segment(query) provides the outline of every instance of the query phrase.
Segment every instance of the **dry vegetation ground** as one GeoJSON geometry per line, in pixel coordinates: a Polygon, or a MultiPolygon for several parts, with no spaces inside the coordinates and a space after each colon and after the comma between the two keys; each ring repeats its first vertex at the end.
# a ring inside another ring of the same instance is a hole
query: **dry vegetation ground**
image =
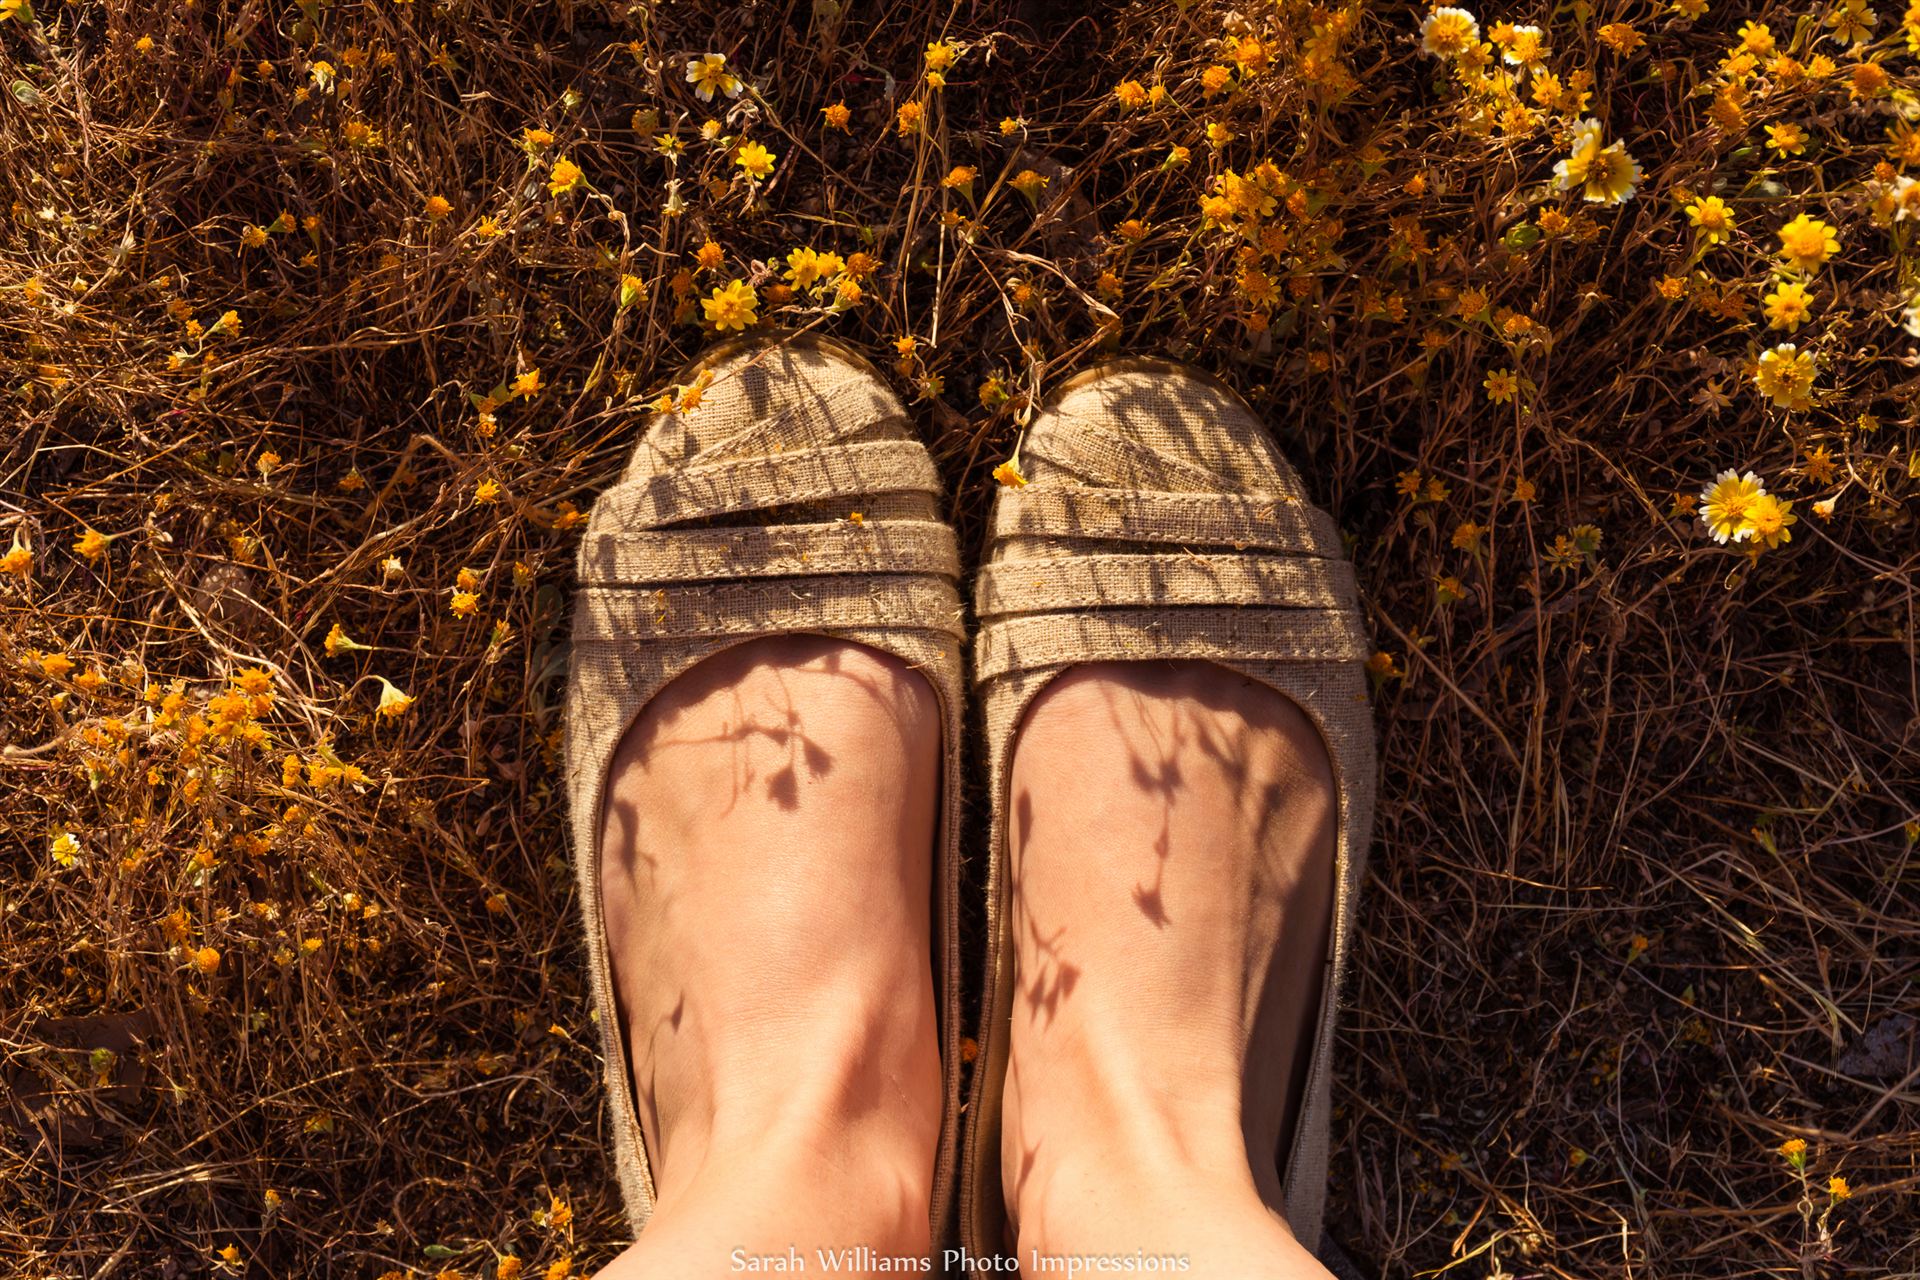
{"type": "Polygon", "coordinates": [[[554,765],[576,515],[614,473],[644,407],[708,340],[700,300],[735,277],[755,288],[762,323],[819,326],[892,364],[952,482],[954,518],[973,544],[1027,397],[1113,348],[1193,358],[1247,393],[1352,538],[1374,634],[1384,794],[1341,1082],[1332,1229],[1371,1275],[1716,1276],[1920,1273],[1920,925],[1915,340],[1900,326],[1916,285],[1920,11],[1872,4],[1517,0],[1441,56],[1421,50],[1422,9],[1377,1],[1104,6],[434,0],[0,1],[0,1063],[0,1275],[500,1275],[500,1256],[587,1269],[620,1244],[554,765]],[[1690,497],[1731,466],[1794,502],[1790,543],[1713,542],[1690,497]],[[1804,212],[1836,231],[1799,270],[1780,261],[1777,230],[1804,212]],[[744,86],[700,102],[686,64],[717,50],[744,86]],[[783,283],[797,247],[841,254],[849,275],[783,283]],[[1604,166],[1599,202],[1554,187],[1555,161],[1604,166]],[[1810,284],[1812,320],[1792,331],[1764,296],[1810,284]],[[1790,340],[1799,364],[1762,395],[1760,354],[1790,340]],[[1723,244],[1686,213],[1713,194],[1734,220],[1723,244]],[[925,46],[944,39],[957,55],[933,88],[925,46]],[[738,162],[749,139],[773,153],[761,180],[738,162]],[[1578,118],[1603,125],[1581,158],[1578,118]]]}

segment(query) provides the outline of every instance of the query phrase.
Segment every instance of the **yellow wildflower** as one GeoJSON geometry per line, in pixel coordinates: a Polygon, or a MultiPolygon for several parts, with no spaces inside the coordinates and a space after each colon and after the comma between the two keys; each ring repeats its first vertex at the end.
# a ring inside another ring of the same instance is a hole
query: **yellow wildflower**
{"type": "Polygon", "coordinates": [[[1729,208],[1719,196],[1708,196],[1696,200],[1687,206],[1686,213],[1692,225],[1704,235],[1710,244],[1718,244],[1729,240],[1735,224],[1729,208]]]}
{"type": "Polygon", "coordinates": [[[1797,281],[1785,281],[1764,298],[1764,308],[1770,327],[1794,332],[1809,319],[1814,296],[1804,284],[1797,281]]]}
{"type": "Polygon", "coordinates": [[[1814,271],[1827,262],[1839,248],[1836,230],[1828,224],[1803,213],[1779,229],[1780,255],[1789,268],[1805,273],[1814,271]]]}
{"type": "Polygon", "coordinates": [[[709,53],[688,62],[685,69],[685,80],[695,87],[696,96],[703,102],[712,102],[716,90],[729,98],[737,98],[744,88],[742,82],[727,69],[725,54],[709,53]]]}
{"type": "Polygon", "coordinates": [[[1270,50],[1256,35],[1247,34],[1240,37],[1233,43],[1229,56],[1244,76],[1256,76],[1266,71],[1270,64],[1270,50]]]}
{"type": "Polygon", "coordinates": [[[1806,452],[1802,466],[1802,472],[1813,483],[1823,485],[1832,481],[1836,476],[1838,468],[1828,447],[1824,444],[1806,452]]]}
{"type": "Polygon", "coordinates": [[[1796,125],[1788,122],[1766,126],[1768,137],[1767,147],[1782,156],[1804,154],[1808,135],[1796,125]]]}
{"type": "Polygon", "coordinates": [[[1428,54],[1445,59],[1454,59],[1478,45],[1480,41],[1480,30],[1476,19],[1468,11],[1455,7],[1436,7],[1423,21],[1420,30],[1422,49],[1428,54]]]}
{"type": "Polygon", "coordinates": [[[1760,57],[1768,57],[1775,51],[1776,45],[1775,38],[1767,24],[1749,21],[1743,24],[1739,32],[1742,49],[1760,57]]]}
{"type": "Polygon", "coordinates": [[[1799,518],[1791,513],[1792,502],[1763,492],[1749,503],[1741,532],[1741,540],[1753,542],[1759,548],[1770,549],[1791,541],[1791,527],[1799,518]]]}
{"type": "Polygon", "coordinates": [[[758,295],[753,288],[737,278],[717,288],[701,304],[706,319],[720,334],[731,330],[744,331],[757,322],[758,295]]]}
{"type": "Polygon", "coordinates": [[[786,259],[788,266],[785,276],[788,282],[796,289],[810,289],[829,274],[823,267],[822,255],[809,247],[798,247],[789,252],[786,259]]]}
{"type": "Polygon", "coordinates": [[[770,176],[773,171],[776,155],[758,142],[746,142],[739,147],[734,158],[736,164],[752,179],[761,180],[770,176]]]}
{"type": "Polygon", "coordinates": [[[585,185],[584,173],[578,165],[563,155],[556,158],[551,167],[547,188],[551,194],[556,195],[571,193],[585,185]]]}
{"type": "Polygon", "coordinates": [[[334,622],[322,643],[328,657],[336,657],[345,652],[365,651],[368,647],[351,640],[339,622],[334,622]]]}
{"type": "Polygon", "coordinates": [[[1742,529],[1752,503],[1765,492],[1759,477],[1751,471],[1743,474],[1729,468],[1719,474],[1699,495],[1701,514],[1713,539],[1720,544],[1743,538],[1742,529]]]}
{"type": "Polygon", "coordinates": [[[16,529],[11,547],[4,555],[0,555],[0,573],[23,579],[29,576],[32,569],[32,550],[16,529]]]}
{"type": "Polygon", "coordinates": [[[383,677],[375,676],[381,687],[381,694],[375,711],[378,716],[389,719],[396,719],[406,714],[416,700],[383,677]]]}
{"type": "Polygon", "coordinates": [[[1800,351],[1794,343],[1782,343],[1762,354],[1755,372],[1755,381],[1758,388],[1776,406],[1796,410],[1810,408],[1815,365],[1814,353],[1800,351]]]}
{"type": "Polygon", "coordinates": [[[1602,41],[1620,55],[1631,55],[1646,43],[1645,36],[1629,23],[1613,22],[1602,25],[1597,32],[1602,41]]]}
{"type": "Polygon", "coordinates": [[[1555,188],[1564,191],[1579,190],[1586,201],[1593,203],[1617,204],[1633,197],[1642,174],[1642,168],[1625,149],[1623,142],[1604,144],[1602,127],[1599,121],[1589,118],[1578,122],[1573,128],[1570,155],[1555,165],[1555,188]]]}

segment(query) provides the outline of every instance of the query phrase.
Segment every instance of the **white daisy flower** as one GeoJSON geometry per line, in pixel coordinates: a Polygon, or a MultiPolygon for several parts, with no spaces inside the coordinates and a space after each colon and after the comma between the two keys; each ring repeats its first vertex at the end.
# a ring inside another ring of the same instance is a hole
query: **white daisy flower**
{"type": "Polygon", "coordinates": [[[1471,13],[1461,8],[1442,6],[1434,9],[1422,22],[1420,33],[1423,51],[1448,60],[1456,58],[1479,43],[1481,36],[1477,21],[1471,13]]]}
{"type": "Polygon", "coordinates": [[[709,53],[688,62],[686,68],[686,81],[695,86],[696,95],[702,102],[712,102],[716,89],[730,98],[737,98],[743,90],[743,83],[727,69],[725,54],[709,53]]]}

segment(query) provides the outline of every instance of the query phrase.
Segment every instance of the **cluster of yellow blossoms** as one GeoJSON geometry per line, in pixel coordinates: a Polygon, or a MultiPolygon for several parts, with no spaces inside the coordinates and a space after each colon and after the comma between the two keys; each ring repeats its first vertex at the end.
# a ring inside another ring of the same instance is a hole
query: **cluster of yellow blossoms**
{"type": "Polygon", "coordinates": [[[1700,513],[1713,540],[1721,544],[1736,543],[1745,545],[1756,554],[1791,541],[1792,527],[1799,520],[1792,510],[1793,503],[1767,492],[1760,478],[1752,471],[1741,473],[1730,469],[1722,472],[1699,495],[1700,513]]]}
{"type": "MultiPolygon", "coordinates": [[[[1538,28],[1500,22],[1483,35],[1478,19],[1467,9],[1443,5],[1429,9],[1420,26],[1421,49],[1445,62],[1468,97],[1465,125],[1471,131],[1524,135],[1542,124],[1542,113],[1565,120],[1566,155],[1555,164],[1551,190],[1580,193],[1586,201],[1610,205],[1633,197],[1644,173],[1620,141],[1607,142],[1601,122],[1585,115],[1594,79],[1584,70],[1561,78],[1548,69],[1548,37],[1538,28]]],[[[1826,87],[1842,90],[1854,104],[1897,103],[1899,96],[1871,44],[1880,19],[1866,0],[1841,0],[1816,24],[1801,23],[1790,38],[1777,37],[1766,22],[1747,21],[1717,67],[1710,121],[1727,138],[1740,138],[1753,127],[1748,115],[1758,102],[1826,87]],[[1835,55],[1843,51],[1855,60],[1843,64],[1835,55]]],[[[1813,277],[1840,251],[1839,231],[1820,217],[1803,212],[1779,227],[1778,273],[1761,300],[1768,327],[1793,335],[1812,320],[1820,300],[1813,277]]],[[[1902,108],[1888,131],[1887,157],[1858,191],[1872,222],[1883,227],[1920,219],[1920,181],[1900,170],[1920,164],[1920,129],[1902,108]]],[[[1819,357],[1795,341],[1783,341],[1760,353],[1749,365],[1755,387],[1773,406],[1797,412],[1813,407],[1819,357]]],[[[1675,188],[1696,237],[1687,267],[1697,268],[1707,252],[1734,239],[1737,224],[1728,198],[1675,188]]],[[[1747,305],[1738,288],[1697,271],[1692,282],[1676,274],[1657,283],[1664,299],[1692,298],[1703,311],[1739,319],[1747,305]]],[[[1784,119],[1767,124],[1762,153],[1778,162],[1805,156],[1817,142],[1807,126],[1784,119]]],[[[1648,36],[1627,20],[1599,26],[1599,41],[1617,55],[1629,56],[1649,44],[1648,36]]],[[[1920,282],[1906,272],[1908,296],[1896,309],[1896,323],[1920,337],[1920,282]]],[[[1920,3],[1910,3],[1900,28],[1909,54],[1920,53],[1920,3]]],[[[1673,0],[1670,14],[1683,24],[1705,16],[1709,0],[1673,0]]]]}

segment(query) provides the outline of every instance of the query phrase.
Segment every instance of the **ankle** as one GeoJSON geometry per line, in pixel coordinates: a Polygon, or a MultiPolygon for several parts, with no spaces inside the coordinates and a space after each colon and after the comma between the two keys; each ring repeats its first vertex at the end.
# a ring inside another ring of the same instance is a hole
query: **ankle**
{"type": "Polygon", "coordinates": [[[678,1102],[658,1114],[655,1171],[663,1197],[717,1166],[730,1167],[754,1161],[805,1169],[866,1167],[894,1172],[900,1186],[928,1196],[942,1113],[942,1090],[931,991],[862,994],[842,989],[819,1001],[797,1000],[789,1018],[750,1027],[701,1059],[707,1065],[697,1077],[683,1076],[664,1082],[661,1092],[678,1102]]]}
{"type": "Polygon", "coordinates": [[[660,1212],[684,1216],[753,1219],[763,1215],[791,1224],[805,1222],[810,1241],[755,1239],[753,1252],[772,1252],[794,1243],[837,1249],[865,1246],[877,1253],[906,1257],[926,1255],[931,1245],[930,1222],[932,1150],[885,1140],[876,1134],[845,1135],[830,1145],[789,1135],[769,1134],[758,1146],[714,1152],[682,1195],[660,1202],[660,1212]]]}
{"type": "Polygon", "coordinates": [[[636,1244],[601,1274],[602,1280],[703,1280],[729,1273],[830,1270],[860,1276],[902,1269],[889,1261],[927,1258],[931,1253],[928,1186],[920,1164],[895,1164],[843,1146],[824,1152],[773,1133],[753,1149],[712,1149],[688,1184],[660,1197],[648,1227],[636,1244]]]}
{"type": "Polygon", "coordinates": [[[1017,1165],[1007,1166],[1007,1201],[1020,1256],[1143,1251],[1163,1255],[1188,1255],[1230,1226],[1236,1234],[1271,1233],[1274,1223],[1286,1230],[1257,1193],[1243,1157],[1231,1152],[1220,1158],[1203,1158],[1188,1143],[1158,1142],[1149,1147],[1104,1143],[1089,1145],[1054,1158],[1035,1157],[1022,1174],[1017,1165]]]}
{"type": "Polygon", "coordinates": [[[740,1097],[715,1121],[707,1147],[710,1159],[790,1159],[797,1165],[880,1168],[895,1171],[902,1182],[929,1190],[942,1113],[938,1056],[929,1051],[922,1060],[878,1056],[859,1063],[807,1062],[802,1049],[755,1085],[753,1098],[740,1097]]]}
{"type": "Polygon", "coordinates": [[[1051,1071],[1029,1060],[1016,1079],[1045,1082],[1042,1090],[1012,1089],[1006,1106],[1002,1158],[1005,1200],[1023,1241],[1064,1248],[1123,1222],[1155,1223],[1175,1205],[1188,1204],[1200,1212],[1232,1206],[1258,1211],[1260,1204],[1239,1119],[1237,1081],[1208,1081],[1196,1071],[1187,1090],[1149,1088],[1122,1063],[1103,1071],[1051,1071]]]}

